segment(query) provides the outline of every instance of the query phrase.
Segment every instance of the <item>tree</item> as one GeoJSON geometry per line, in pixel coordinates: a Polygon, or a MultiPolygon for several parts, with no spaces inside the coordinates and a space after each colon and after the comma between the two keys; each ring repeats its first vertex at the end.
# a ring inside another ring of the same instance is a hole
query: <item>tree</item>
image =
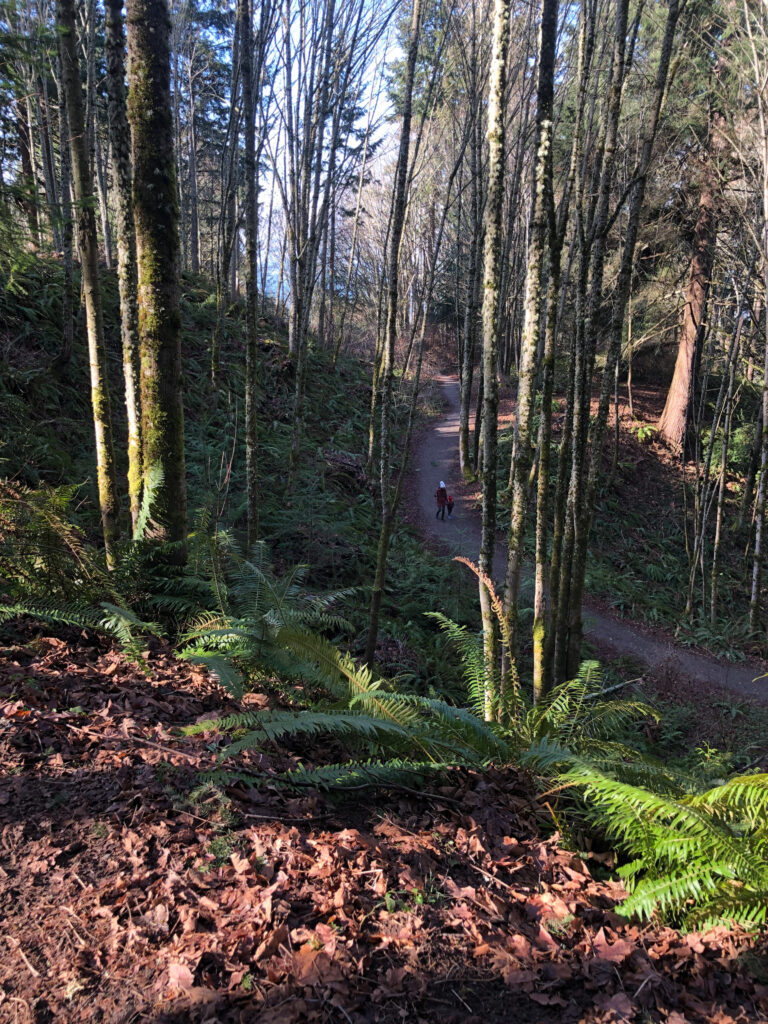
{"type": "Polygon", "coordinates": [[[144,487],[153,486],[155,519],[151,534],[159,540],[177,542],[179,559],[185,557],[186,525],[186,495],[178,263],[179,257],[178,202],[172,137],[169,49],[170,19],[166,0],[127,0],[128,79],[129,85],[128,119],[131,128],[133,167],[133,206],[137,249],[141,394],[142,475],[144,487]]]}
{"type": "Polygon", "coordinates": [[[659,432],[675,450],[682,451],[688,422],[688,414],[694,386],[693,373],[696,349],[700,347],[706,327],[707,303],[714,257],[717,229],[716,180],[710,157],[705,162],[702,179],[683,313],[678,350],[674,372],[658,427],[659,432]]]}
{"type": "MultiPolygon", "coordinates": [[[[495,617],[491,602],[491,595],[482,577],[491,578],[496,537],[498,385],[497,369],[500,310],[500,286],[505,165],[505,123],[504,100],[506,88],[506,69],[509,38],[509,0],[495,0],[493,19],[493,45],[489,80],[488,123],[487,131],[489,147],[488,187],[485,214],[485,233],[482,316],[483,405],[482,432],[482,526],[479,565],[481,574],[479,592],[483,625],[487,688],[495,677],[496,645],[495,617]]],[[[491,720],[497,695],[487,689],[485,696],[485,718],[491,720]]]]}
{"type": "Polygon", "coordinates": [[[389,247],[387,255],[387,272],[388,294],[382,369],[380,482],[382,518],[365,653],[366,664],[373,665],[389,544],[395,511],[390,485],[392,406],[392,387],[397,329],[400,245],[406,216],[407,191],[414,77],[418,52],[421,17],[420,0],[413,0],[402,109],[399,146],[392,197],[392,217],[389,234],[389,247]]]}
{"type": "Polygon", "coordinates": [[[133,528],[137,526],[141,504],[142,488],[139,380],[139,343],[136,249],[132,197],[131,141],[126,112],[124,51],[125,45],[122,16],[122,0],[106,0],[106,57],[109,125],[115,175],[115,191],[117,222],[117,255],[125,399],[128,427],[128,492],[133,528]]]}
{"type": "Polygon", "coordinates": [[[77,215],[77,232],[86,310],[92,405],[96,449],[97,479],[103,533],[108,564],[113,564],[116,545],[119,539],[119,506],[116,482],[104,335],[103,315],[98,265],[98,246],[92,185],[89,173],[81,87],[77,54],[74,0],[58,0],[56,10],[60,47],[62,85],[67,108],[72,174],[77,215]]]}
{"type": "Polygon", "coordinates": [[[533,203],[525,289],[524,321],[518,385],[515,452],[511,474],[512,502],[508,546],[505,598],[505,611],[508,618],[511,643],[510,657],[517,658],[518,606],[526,515],[530,489],[529,478],[533,461],[533,409],[536,390],[541,320],[542,287],[548,269],[547,226],[552,204],[553,177],[552,160],[553,101],[558,0],[543,0],[542,7],[539,46],[536,127],[536,154],[533,185],[533,203]]]}
{"type": "Polygon", "coordinates": [[[250,0],[239,0],[238,13],[241,47],[241,72],[243,99],[243,114],[245,125],[244,139],[245,201],[244,207],[246,236],[246,372],[245,395],[246,484],[247,492],[247,530],[249,547],[258,538],[258,480],[257,457],[257,365],[256,320],[258,272],[257,257],[257,222],[255,117],[252,74],[253,32],[250,0]]]}

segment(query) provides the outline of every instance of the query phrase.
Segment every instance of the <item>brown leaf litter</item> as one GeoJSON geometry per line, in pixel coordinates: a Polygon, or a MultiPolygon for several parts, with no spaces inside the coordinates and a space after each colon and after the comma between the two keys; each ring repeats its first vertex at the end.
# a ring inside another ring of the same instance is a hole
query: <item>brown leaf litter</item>
{"type": "Polygon", "coordinates": [[[552,832],[549,811],[537,803],[530,780],[515,771],[455,772],[425,794],[363,790],[332,799],[310,792],[295,797],[270,784],[269,774],[299,763],[323,762],[322,745],[267,749],[244,760],[265,779],[257,790],[231,787],[224,802],[209,792],[194,796],[200,771],[214,767],[223,738],[211,730],[196,737],[180,737],[177,727],[236,708],[204,672],[179,662],[158,642],[148,653],[152,676],[146,678],[115,649],[73,633],[65,640],[24,631],[0,659],[0,913],[4,921],[0,962],[0,1022],[301,1022],[485,1024],[558,1021],[591,1024],[630,1022],[743,1024],[768,1020],[765,948],[738,930],[685,936],[670,928],[638,926],[615,913],[621,884],[593,877],[604,870],[564,849],[552,832]]]}

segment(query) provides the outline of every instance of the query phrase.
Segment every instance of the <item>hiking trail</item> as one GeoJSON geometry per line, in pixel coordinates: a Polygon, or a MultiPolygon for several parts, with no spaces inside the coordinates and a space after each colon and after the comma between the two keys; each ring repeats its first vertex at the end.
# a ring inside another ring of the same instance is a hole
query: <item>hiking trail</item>
{"type": "MultiPolygon", "coordinates": [[[[481,535],[480,515],[467,488],[462,484],[458,456],[459,416],[459,384],[456,375],[441,375],[434,378],[448,411],[424,434],[413,456],[414,492],[418,506],[418,525],[428,541],[445,544],[453,555],[461,555],[477,562],[481,535]],[[436,507],[434,493],[440,480],[444,480],[455,501],[453,519],[442,521],[435,518],[436,507]]],[[[731,662],[685,648],[663,631],[609,615],[588,599],[583,606],[585,637],[600,648],[609,648],[617,655],[630,655],[652,669],[665,666],[694,681],[721,686],[741,696],[768,700],[768,679],[759,678],[765,670],[756,664],[731,662]]],[[[494,579],[502,578],[506,559],[506,538],[500,534],[495,547],[494,579]]],[[[532,594],[532,579],[529,573],[522,586],[523,594],[532,594]]]]}

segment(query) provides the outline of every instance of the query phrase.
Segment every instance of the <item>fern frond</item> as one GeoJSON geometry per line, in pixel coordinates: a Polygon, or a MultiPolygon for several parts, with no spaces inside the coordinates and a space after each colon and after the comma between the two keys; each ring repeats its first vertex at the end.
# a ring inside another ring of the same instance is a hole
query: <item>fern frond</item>
{"type": "Polygon", "coordinates": [[[206,667],[219,684],[236,700],[242,699],[245,691],[242,673],[233,662],[231,657],[193,646],[189,646],[177,653],[178,658],[206,667]]]}
{"type": "Polygon", "coordinates": [[[389,786],[400,786],[417,787],[420,783],[458,766],[458,762],[418,762],[401,759],[393,759],[385,761],[374,760],[328,765],[312,769],[300,768],[278,777],[278,782],[289,787],[312,786],[322,790],[345,789],[367,789],[372,788],[385,789],[389,786]]]}
{"type": "Polygon", "coordinates": [[[461,659],[463,675],[467,686],[468,702],[478,716],[482,717],[485,709],[485,676],[486,668],[483,655],[482,636],[455,622],[440,612],[427,612],[427,616],[434,619],[457,650],[461,659]]]}
{"type": "Polygon", "coordinates": [[[151,467],[145,483],[138,517],[133,533],[133,541],[143,540],[146,536],[148,528],[151,522],[151,514],[164,478],[163,468],[156,464],[151,467]]]}
{"type": "Polygon", "coordinates": [[[380,692],[383,680],[375,680],[368,666],[358,668],[349,654],[343,654],[329,641],[301,629],[283,628],[279,635],[280,641],[292,650],[315,663],[326,681],[329,691],[335,696],[348,701],[354,701],[369,715],[388,721],[405,729],[411,728],[418,723],[418,711],[404,704],[384,700],[380,692]]]}
{"type": "Polygon", "coordinates": [[[233,757],[246,750],[260,748],[265,741],[271,741],[297,735],[313,735],[324,733],[346,737],[364,738],[369,740],[394,739],[402,740],[408,735],[406,731],[395,724],[368,716],[349,712],[342,713],[265,711],[257,719],[256,728],[226,747],[220,755],[221,761],[233,757]]]}

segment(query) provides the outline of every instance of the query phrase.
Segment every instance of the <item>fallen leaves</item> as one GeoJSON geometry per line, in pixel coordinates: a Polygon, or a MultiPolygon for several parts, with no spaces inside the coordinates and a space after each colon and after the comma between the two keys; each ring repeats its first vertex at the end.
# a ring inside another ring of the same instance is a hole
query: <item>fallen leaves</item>
{"type": "MultiPolygon", "coordinates": [[[[13,649],[0,666],[0,906],[8,939],[0,963],[0,1021],[15,1020],[22,1001],[38,1019],[123,1021],[126,1014],[161,1021],[373,1022],[567,1022],[593,1024],[713,1022],[735,1024],[768,1020],[768,987],[756,984],[738,959],[751,941],[736,931],[684,936],[669,928],[640,928],[613,913],[619,884],[595,881],[584,861],[540,833],[540,813],[527,780],[513,772],[453,773],[428,802],[408,795],[328,806],[314,793],[288,798],[267,787],[252,792],[233,786],[227,807],[213,793],[193,801],[199,771],[216,765],[217,734],[181,738],[174,728],[233,708],[205,673],[176,662],[161,644],[149,652],[152,680],[145,679],[109,646],[43,640],[13,649]]],[[[297,760],[292,752],[270,751],[257,765],[279,771],[297,760]]],[[[250,695],[253,706],[266,706],[264,695],[250,695]]]]}

